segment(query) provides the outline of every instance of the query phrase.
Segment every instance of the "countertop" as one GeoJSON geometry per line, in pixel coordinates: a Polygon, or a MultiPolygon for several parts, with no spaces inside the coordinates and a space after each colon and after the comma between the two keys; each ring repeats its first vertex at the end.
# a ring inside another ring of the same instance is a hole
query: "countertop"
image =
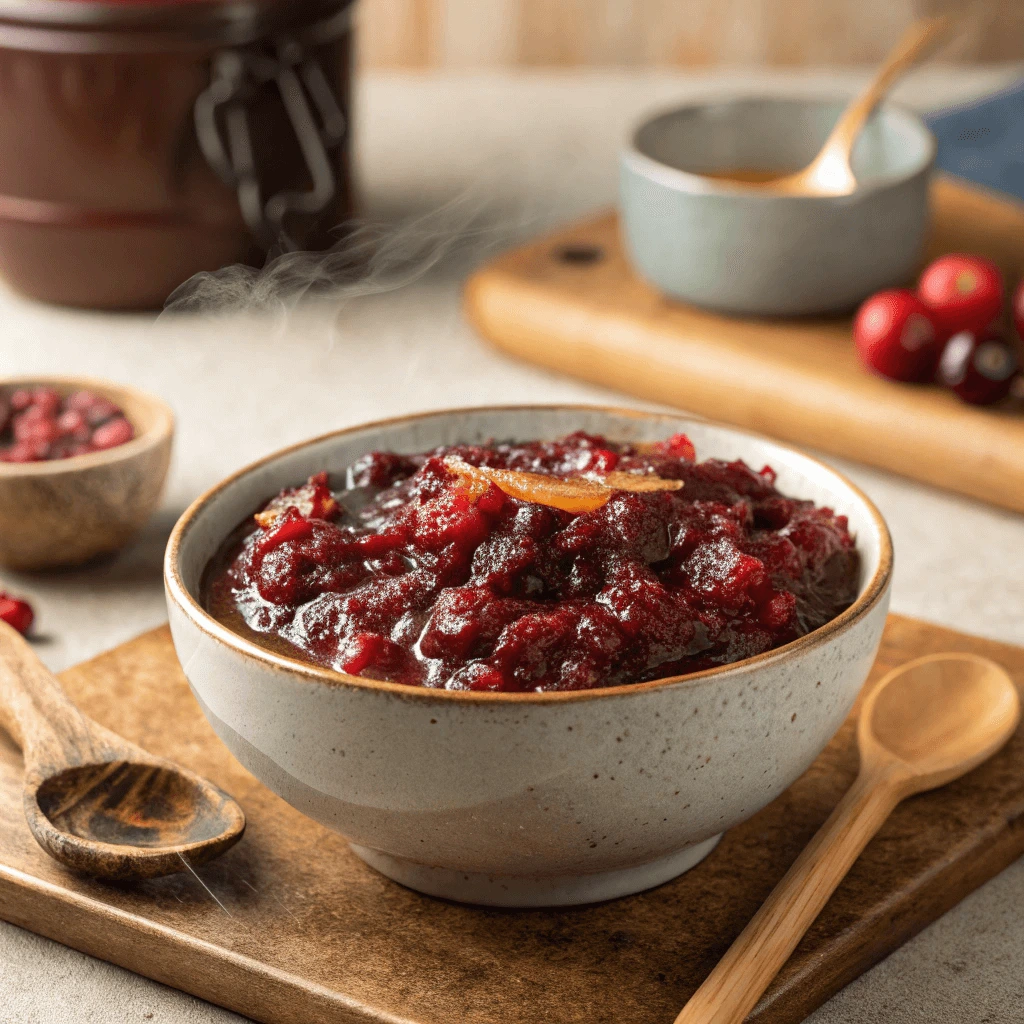
{"type": "MultiPolygon", "coordinates": [[[[39,654],[58,671],[165,620],[160,570],[163,544],[176,517],[198,493],[253,458],[316,433],[408,411],[501,401],[636,402],[513,362],[484,346],[460,316],[460,282],[473,264],[517,240],[615,199],[615,149],[641,113],[697,96],[753,91],[848,93],[865,78],[861,73],[525,74],[374,76],[358,82],[357,151],[364,210],[382,247],[370,278],[325,292],[302,304],[280,287],[295,261],[255,280],[243,273],[201,283],[187,303],[195,312],[153,316],[100,314],[41,306],[0,290],[0,373],[76,373],[124,380],[166,397],[178,416],[176,451],[165,501],[139,542],[112,562],[69,573],[30,577],[0,574],[0,586],[31,597],[38,609],[39,654]]],[[[890,523],[897,548],[893,610],[1008,642],[1024,643],[1024,518],[841,460],[830,459],[869,493],[890,523]]],[[[1024,1019],[1024,866],[1021,860],[811,1016],[813,1024],[877,1022],[1012,1022],[1024,1019]]],[[[192,1024],[239,1021],[243,1018],[0,922],[0,1023],[5,1024],[192,1024]]],[[[898,98],[923,110],[980,96],[1021,77],[1018,68],[922,71],[898,90],[898,98]]]]}

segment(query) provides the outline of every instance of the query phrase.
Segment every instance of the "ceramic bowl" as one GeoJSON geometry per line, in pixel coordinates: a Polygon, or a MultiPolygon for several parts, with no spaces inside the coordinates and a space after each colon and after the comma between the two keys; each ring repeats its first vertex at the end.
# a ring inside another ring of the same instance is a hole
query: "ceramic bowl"
{"type": "Polygon", "coordinates": [[[242,764],[294,807],[346,836],[357,855],[392,878],[417,890],[466,902],[512,906],[564,905],[608,899],[657,885],[688,869],[710,852],[724,831],[752,815],[784,790],[807,768],[847,716],[875,657],[886,615],[893,555],[886,525],[870,501],[836,472],[805,455],[744,432],[672,416],[584,407],[516,407],[433,413],[351,428],[287,449],[244,469],[198,499],[177,523],[167,547],[165,577],[171,628],[178,657],[209,722],[242,764]],[[581,428],[620,440],[652,440],[685,430],[701,457],[715,456],[775,467],[781,491],[834,507],[849,517],[863,563],[858,600],[834,621],[792,644],[732,665],[683,677],[589,691],[505,694],[442,691],[351,677],[268,651],[231,632],[204,611],[199,600],[203,569],[231,530],[273,493],[322,469],[338,471],[372,448],[414,453],[439,445],[492,439],[555,438],[581,428]]]}
{"type": "Polygon", "coordinates": [[[128,386],[84,378],[30,376],[0,379],[0,391],[35,385],[51,386],[64,396],[82,388],[96,392],[120,406],[135,429],[136,437],[124,445],[96,453],[59,460],[22,464],[0,463],[0,565],[17,570],[40,570],[75,566],[101,555],[113,553],[131,541],[149,518],[158,503],[169,466],[174,422],[170,409],[161,400],[128,386]]]}
{"type": "Polygon", "coordinates": [[[927,230],[928,183],[935,155],[935,139],[917,115],[891,103],[883,105],[862,132],[851,158],[858,185],[853,195],[838,197],[788,197],[750,190],[704,174],[737,170],[789,171],[805,167],[817,153],[845,104],[841,101],[757,98],[695,104],[669,111],[640,125],[620,159],[620,209],[626,245],[635,269],[664,293],[692,304],[732,314],[797,315],[846,311],[878,289],[906,283],[919,267],[927,230]]]}

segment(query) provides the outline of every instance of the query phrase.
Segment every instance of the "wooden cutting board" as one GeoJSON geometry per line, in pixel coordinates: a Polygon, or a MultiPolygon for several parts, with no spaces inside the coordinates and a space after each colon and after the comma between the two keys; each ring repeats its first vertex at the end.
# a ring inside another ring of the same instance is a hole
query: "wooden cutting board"
{"type": "MultiPolygon", "coordinates": [[[[851,783],[857,766],[852,724],[849,720],[812,768],[772,805],[726,835],[714,852],[690,873],[647,893],[587,908],[517,911],[478,909],[421,896],[378,875],[349,852],[344,840],[291,809],[238,765],[206,724],[179,667],[165,627],[62,674],[67,692],[88,714],[136,743],[208,775],[240,800],[250,823],[241,843],[198,873],[132,884],[106,884],[71,875],[38,849],[22,818],[20,756],[0,732],[0,918],[270,1024],[455,1024],[669,1024],[851,783]]],[[[1024,737],[1022,732],[991,762],[944,789],[901,804],[844,882],[750,1019],[762,1024],[793,1024],[1024,852],[1024,737]]],[[[915,656],[946,650],[976,651],[1004,663],[1024,690],[1024,649],[977,639],[913,620],[892,616],[872,678],[915,656]]]]}
{"type": "MultiPolygon", "coordinates": [[[[897,384],[871,376],[856,362],[848,318],[775,320],[729,318],[670,301],[635,276],[622,249],[616,216],[606,212],[505,254],[476,273],[466,285],[466,313],[482,335],[515,356],[588,381],[889,470],[1018,511],[1024,511],[1024,401],[1013,400],[993,410],[966,406],[949,391],[935,386],[897,384]]],[[[933,234],[927,258],[955,250],[986,254],[998,262],[1012,286],[1024,276],[1024,204],[941,177],[933,187],[933,234]]]]}

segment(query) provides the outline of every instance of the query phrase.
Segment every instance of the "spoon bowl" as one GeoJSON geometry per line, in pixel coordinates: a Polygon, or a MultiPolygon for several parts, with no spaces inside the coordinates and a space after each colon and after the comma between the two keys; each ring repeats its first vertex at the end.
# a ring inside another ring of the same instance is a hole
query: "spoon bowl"
{"type": "Polygon", "coordinates": [[[107,878],[153,877],[197,866],[219,855],[241,836],[245,820],[238,805],[210,783],[179,768],[151,763],[117,760],[68,768],[44,779],[36,786],[33,780],[26,785],[25,813],[35,837],[52,856],[84,873],[107,878]]]}
{"type": "Polygon", "coordinates": [[[150,878],[193,868],[221,854],[241,838],[246,824],[240,805],[211,782],[183,768],[149,754],[87,718],[66,698],[58,683],[19,635],[0,623],[0,723],[22,748],[26,768],[23,795],[25,818],[34,837],[45,851],[72,870],[111,880],[150,878]]]}
{"type": "Polygon", "coordinates": [[[866,700],[858,725],[858,737],[864,765],[881,761],[900,764],[913,773],[915,792],[945,784],[977,766],[1002,746],[1015,729],[1020,716],[1020,700],[1015,686],[1005,671],[990,660],[976,655],[951,653],[927,656],[910,662],[885,676],[866,700]]]}
{"type": "Polygon", "coordinates": [[[709,976],[679,1014],[675,1024],[742,1024],[862,851],[902,799],[956,780],[997,752],[1015,732],[1021,717],[1020,697],[1013,681],[997,663],[971,654],[947,653],[915,659],[887,674],[866,698],[857,724],[861,767],[856,781],[709,976]]]}

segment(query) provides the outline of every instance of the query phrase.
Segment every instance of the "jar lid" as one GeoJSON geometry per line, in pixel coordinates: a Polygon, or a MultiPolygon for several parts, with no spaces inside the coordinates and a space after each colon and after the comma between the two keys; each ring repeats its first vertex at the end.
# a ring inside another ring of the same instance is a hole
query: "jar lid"
{"type": "Polygon", "coordinates": [[[313,44],[338,37],[349,28],[353,0],[209,0],[0,0],[0,48],[83,53],[149,52],[169,50],[204,50],[245,45],[266,37],[286,34],[313,44]]]}

